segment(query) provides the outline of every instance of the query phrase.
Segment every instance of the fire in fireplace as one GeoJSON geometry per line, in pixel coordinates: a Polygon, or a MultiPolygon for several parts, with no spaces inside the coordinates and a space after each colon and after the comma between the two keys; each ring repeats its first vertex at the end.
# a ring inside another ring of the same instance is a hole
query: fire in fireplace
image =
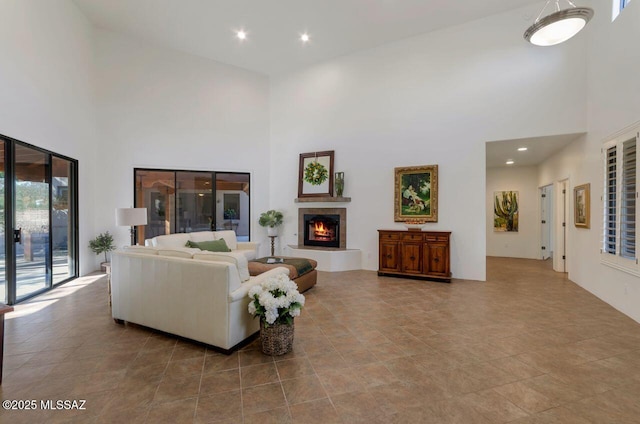
{"type": "Polygon", "coordinates": [[[304,217],[305,226],[304,237],[304,245],[311,246],[336,247],[340,247],[340,215],[309,215],[305,214],[304,217]]]}

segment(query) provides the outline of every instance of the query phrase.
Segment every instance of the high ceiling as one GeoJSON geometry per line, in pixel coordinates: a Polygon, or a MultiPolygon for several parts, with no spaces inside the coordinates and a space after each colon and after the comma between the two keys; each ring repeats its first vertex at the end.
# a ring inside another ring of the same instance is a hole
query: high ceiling
{"type": "Polygon", "coordinates": [[[512,166],[517,167],[538,165],[583,135],[583,133],[574,133],[572,134],[566,134],[550,136],[526,138],[510,140],[506,140],[490,142],[486,144],[486,168],[507,167],[512,166]],[[511,165],[505,164],[507,160],[513,160],[515,164],[511,165]],[[518,151],[518,148],[523,148],[526,147],[527,151],[518,151]]]}
{"type": "MultiPolygon", "coordinates": [[[[151,42],[160,46],[164,46],[269,75],[277,74],[359,50],[488,16],[533,3],[543,4],[538,0],[276,0],[271,1],[259,0],[73,0],[95,26],[151,42]],[[241,29],[247,32],[248,38],[242,42],[235,37],[235,31],[241,29]],[[304,46],[298,36],[306,31],[312,40],[304,46]]],[[[530,23],[523,18],[523,32],[530,23]]]]}

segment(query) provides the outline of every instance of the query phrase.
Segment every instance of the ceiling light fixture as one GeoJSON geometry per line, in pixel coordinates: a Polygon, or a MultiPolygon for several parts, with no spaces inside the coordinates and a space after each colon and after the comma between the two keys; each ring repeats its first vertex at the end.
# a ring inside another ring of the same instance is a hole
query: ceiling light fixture
{"type": "Polygon", "coordinates": [[[521,152],[526,151],[529,149],[526,147],[521,147],[517,149],[517,150],[521,152]]]}
{"type": "Polygon", "coordinates": [[[240,30],[236,32],[236,37],[240,40],[245,40],[247,38],[247,34],[244,30],[240,30]]]}
{"type": "Polygon", "coordinates": [[[304,43],[306,43],[310,41],[310,38],[308,34],[306,33],[304,33],[300,35],[300,40],[304,43]]]}
{"type": "Polygon", "coordinates": [[[514,161],[510,159],[506,161],[506,164],[509,165],[513,165],[514,163],[514,161]]]}
{"type": "Polygon", "coordinates": [[[531,43],[538,46],[550,46],[558,44],[568,40],[578,33],[590,20],[594,14],[594,10],[587,7],[577,7],[571,0],[563,0],[570,5],[570,8],[560,10],[560,0],[548,0],[533,24],[524,32],[524,38],[531,43]],[[556,11],[542,18],[544,11],[552,3],[554,3],[556,11]]]}

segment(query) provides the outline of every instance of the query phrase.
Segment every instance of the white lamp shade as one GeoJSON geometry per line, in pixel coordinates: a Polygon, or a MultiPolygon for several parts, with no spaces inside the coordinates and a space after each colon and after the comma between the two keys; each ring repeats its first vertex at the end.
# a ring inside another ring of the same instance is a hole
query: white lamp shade
{"type": "Polygon", "coordinates": [[[116,208],[116,226],[130,226],[147,225],[147,208],[116,208]]]}

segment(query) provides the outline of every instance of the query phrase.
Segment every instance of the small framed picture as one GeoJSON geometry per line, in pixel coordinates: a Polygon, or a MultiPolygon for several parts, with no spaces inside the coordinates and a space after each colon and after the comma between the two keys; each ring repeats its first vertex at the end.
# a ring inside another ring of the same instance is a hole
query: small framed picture
{"type": "Polygon", "coordinates": [[[299,180],[298,197],[316,197],[333,196],[333,185],[334,174],[333,170],[334,164],[334,151],[323,151],[321,152],[313,152],[300,154],[299,171],[299,180]]]}
{"type": "Polygon", "coordinates": [[[578,228],[590,228],[590,184],[589,183],[574,187],[574,225],[578,228]]]}

